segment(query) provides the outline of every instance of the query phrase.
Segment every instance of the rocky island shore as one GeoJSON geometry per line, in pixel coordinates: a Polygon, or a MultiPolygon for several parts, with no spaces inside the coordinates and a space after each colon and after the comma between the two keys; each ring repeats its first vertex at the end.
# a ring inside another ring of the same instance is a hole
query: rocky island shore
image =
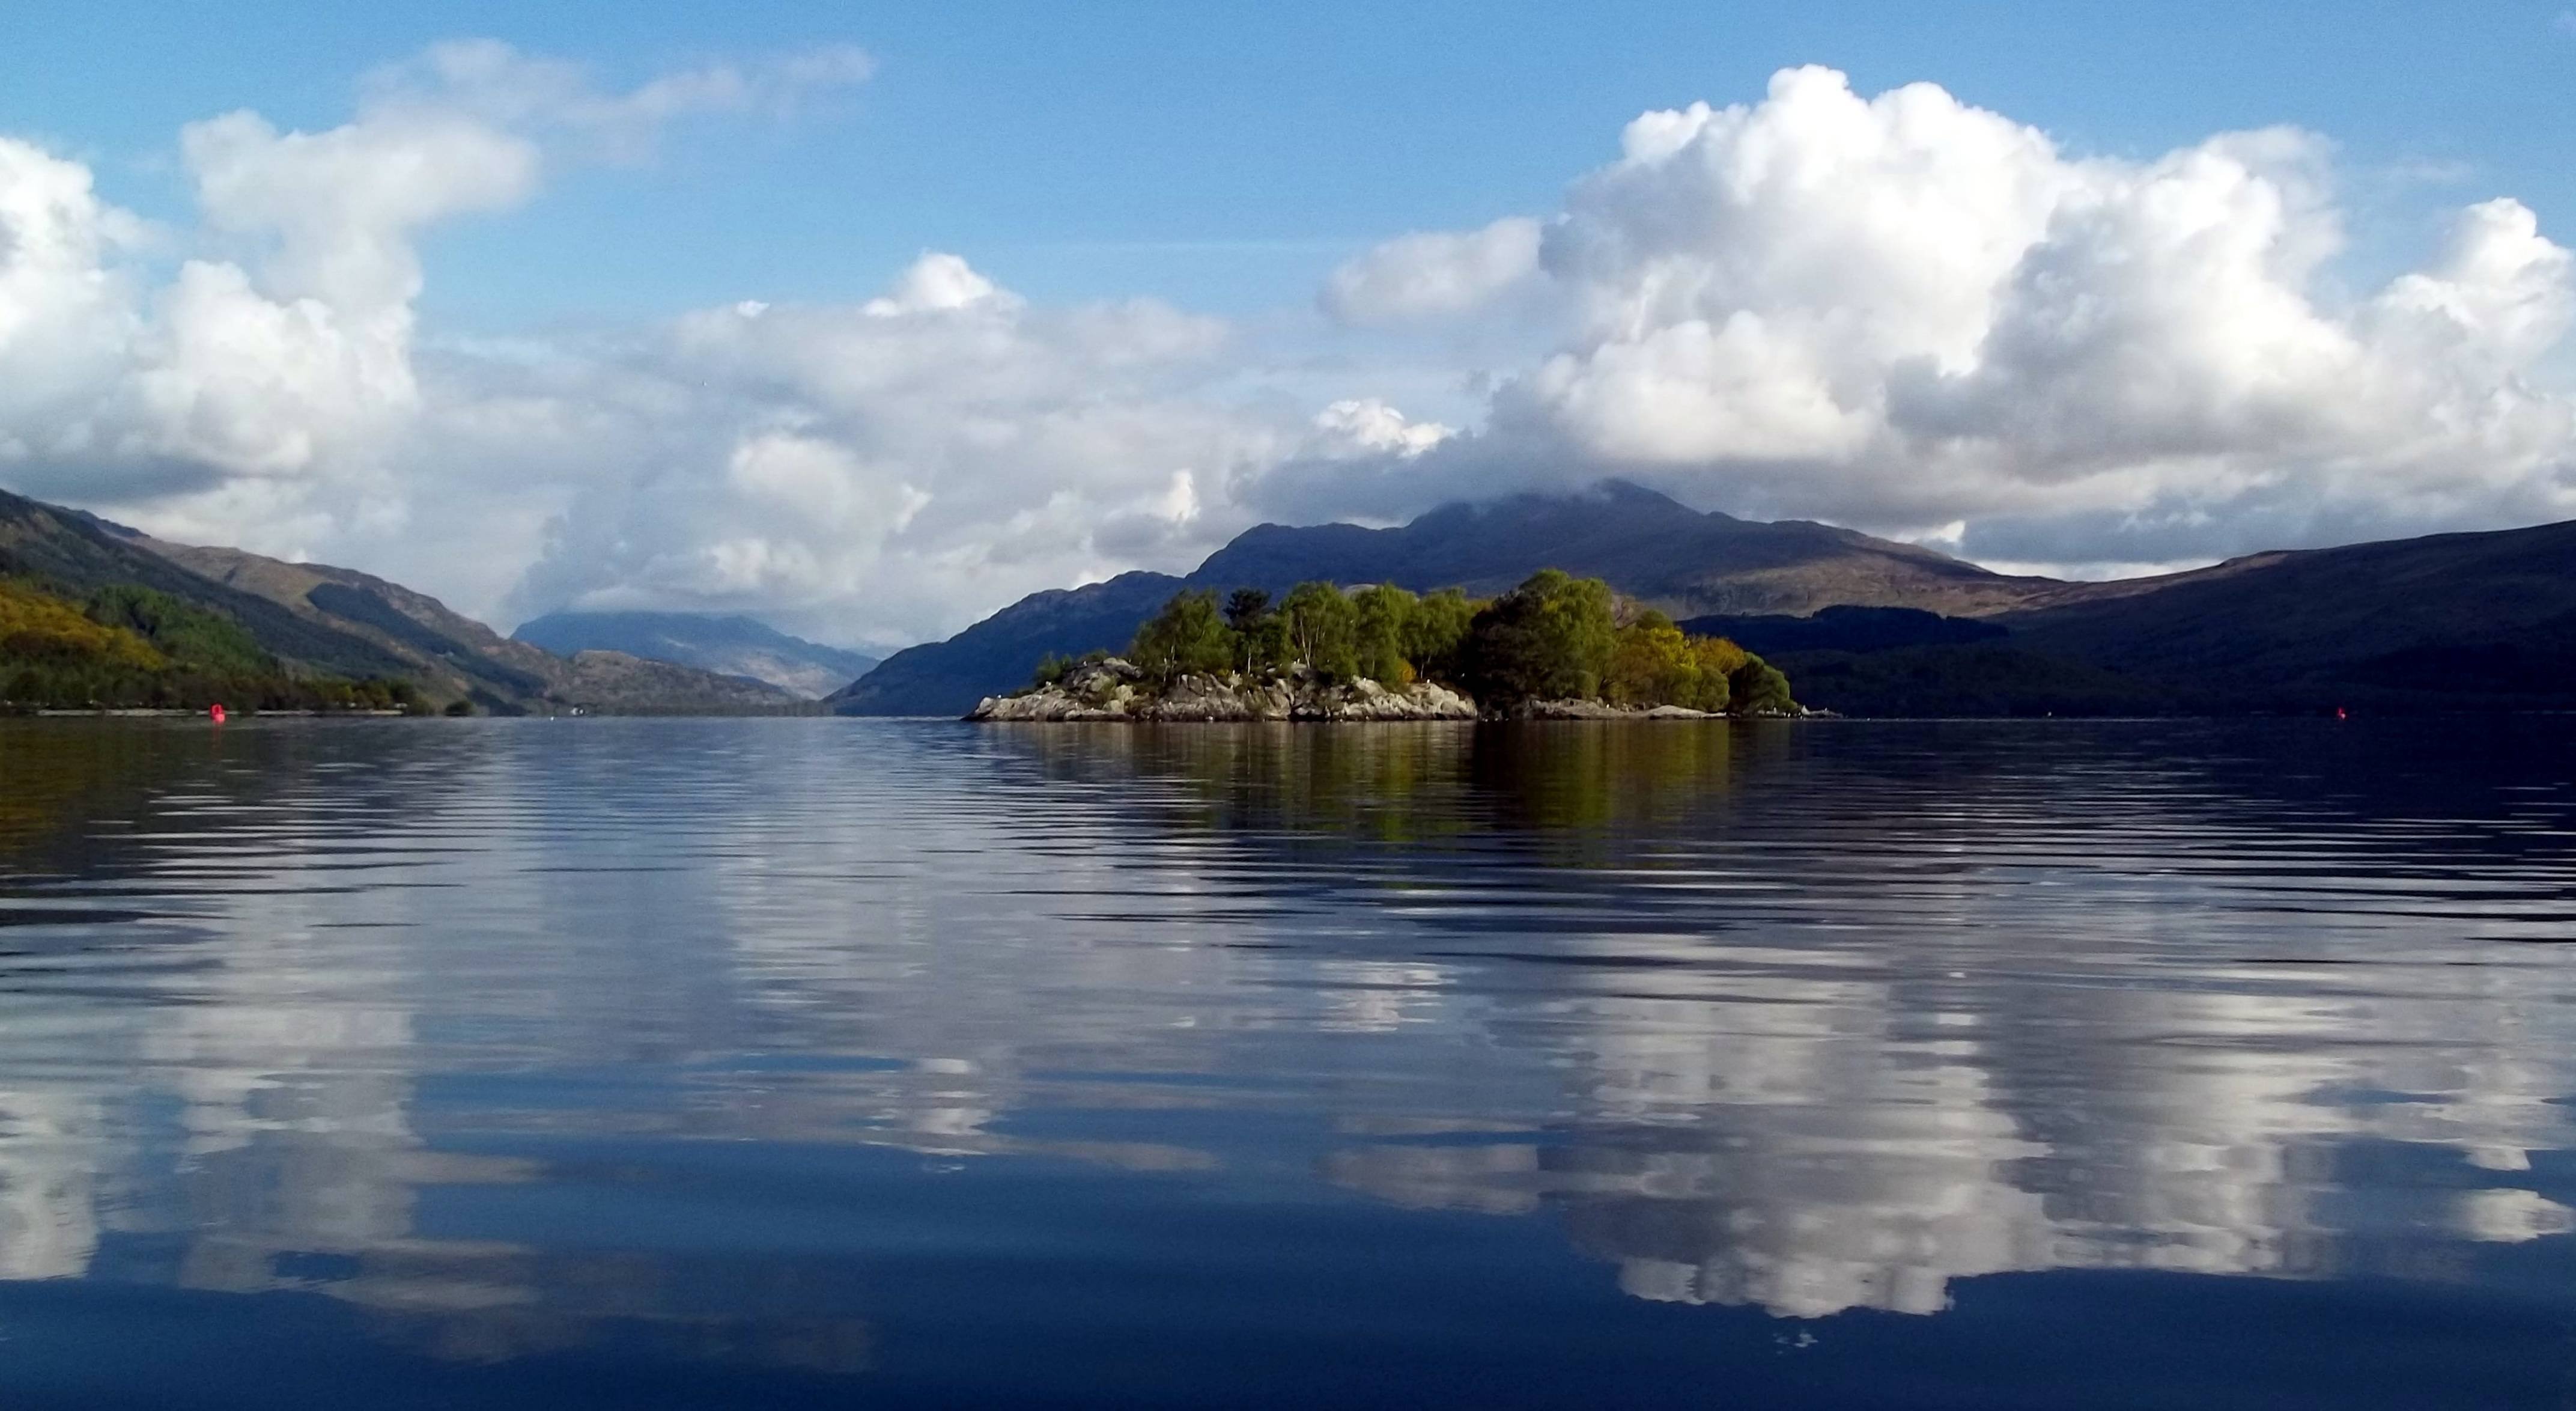
{"type": "Polygon", "coordinates": [[[1310,672],[1253,677],[1241,673],[1181,675],[1164,687],[1153,686],[1142,669],[1121,657],[1079,664],[1054,682],[1016,695],[985,698],[967,718],[979,721],[1116,721],[1139,722],[1359,721],[1475,720],[1479,714],[1476,702],[1455,690],[1427,681],[1394,690],[1366,677],[1330,684],[1310,672]]]}
{"type": "MultiPolygon", "coordinates": [[[[1535,720],[1706,720],[1727,718],[1728,713],[1666,704],[1640,705],[1578,699],[1526,701],[1505,712],[1485,712],[1472,697],[1437,683],[1421,682],[1395,690],[1367,678],[1336,684],[1309,678],[1253,680],[1239,674],[1184,676],[1165,689],[1155,690],[1141,669],[1120,657],[1080,665],[1055,683],[1011,695],[987,697],[965,718],[971,721],[1179,723],[1188,722],[1261,722],[1472,721],[1490,717],[1535,720]]],[[[1768,716],[1803,716],[1810,712],[1796,708],[1743,712],[1768,716]]]]}

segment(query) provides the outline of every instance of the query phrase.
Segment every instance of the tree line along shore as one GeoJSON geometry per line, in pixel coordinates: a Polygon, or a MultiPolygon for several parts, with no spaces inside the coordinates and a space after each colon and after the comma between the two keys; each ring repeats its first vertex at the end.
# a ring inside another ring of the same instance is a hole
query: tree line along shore
{"type": "Polygon", "coordinates": [[[1492,599],[1475,599],[1454,588],[1419,595],[1385,583],[1348,590],[1328,582],[1304,582],[1276,600],[1263,589],[1238,588],[1221,600],[1212,588],[1180,592],[1138,630],[1125,656],[1045,657],[1022,692],[984,699],[969,718],[1043,720],[1423,719],[1627,715],[1788,715],[1800,711],[1784,674],[1728,638],[1685,634],[1666,614],[1624,601],[1603,581],[1548,568],[1492,599]]]}

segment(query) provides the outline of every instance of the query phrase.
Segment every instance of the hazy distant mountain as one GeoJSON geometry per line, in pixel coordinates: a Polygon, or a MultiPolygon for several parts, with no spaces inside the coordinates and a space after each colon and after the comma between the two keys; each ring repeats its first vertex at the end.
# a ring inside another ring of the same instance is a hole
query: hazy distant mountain
{"type": "Polygon", "coordinates": [[[76,596],[117,584],[138,584],[218,613],[245,628],[261,647],[301,672],[355,678],[394,677],[412,680],[434,703],[468,698],[486,710],[511,711],[579,706],[604,710],[706,710],[773,709],[793,705],[794,697],[767,684],[603,651],[567,658],[502,638],[488,627],[398,584],[328,565],[292,564],[235,549],[170,544],[90,515],[0,492],[0,570],[76,596]]]}
{"type": "Polygon", "coordinates": [[[1571,496],[1521,495],[1485,504],[1444,506],[1398,528],[1256,526],[1238,537],[1185,578],[1136,572],[1080,589],[1034,594],[947,641],[905,649],[832,699],[837,710],[854,714],[958,714],[983,696],[1022,685],[1039,656],[1124,648],[1138,624],[1179,588],[1257,586],[1280,592],[1300,581],[1390,582],[1418,590],[1457,585],[1478,593],[1500,592],[1542,566],[1605,579],[1621,592],[1683,618],[1706,614],[1804,614],[1838,604],[1916,608],[1953,616],[1993,612],[2063,586],[2049,579],[2006,577],[1922,548],[1809,522],[1762,523],[1695,511],[1653,491],[1615,481],[1571,496]]]}
{"type": "Polygon", "coordinates": [[[565,656],[582,650],[614,650],[649,659],[764,681],[806,699],[820,699],[862,677],[879,663],[877,658],[792,637],[749,617],[657,612],[566,612],[545,615],[518,626],[512,638],[565,656]]]}

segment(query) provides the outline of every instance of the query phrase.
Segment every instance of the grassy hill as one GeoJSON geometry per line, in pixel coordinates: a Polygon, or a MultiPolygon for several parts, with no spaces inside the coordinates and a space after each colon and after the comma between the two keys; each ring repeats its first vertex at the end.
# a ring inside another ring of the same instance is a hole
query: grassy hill
{"type": "Polygon", "coordinates": [[[218,701],[249,709],[315,708],[350,709],[418,708],[426,704],[408,680],[381,678],[356,680],[292,671],[235,622],[165,593],[131,584],[110,584],[77,601],[31,578],[0,579],[0,708],[203,708],[218,701]]]}

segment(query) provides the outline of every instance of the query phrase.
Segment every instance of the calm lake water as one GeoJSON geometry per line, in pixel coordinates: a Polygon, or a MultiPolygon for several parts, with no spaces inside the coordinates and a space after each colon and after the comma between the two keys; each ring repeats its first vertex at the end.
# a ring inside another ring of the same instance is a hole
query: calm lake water
{"type": "Polygon", "coordinates": [[[0,722],[0,1405],[31,1406],[1365,1405],[1590,1406],[2562,1406],[2576,1383],[2576,722],[1573,725],[1530,727],[1005,727],[810,719],[741,721],[0,722]]]}

